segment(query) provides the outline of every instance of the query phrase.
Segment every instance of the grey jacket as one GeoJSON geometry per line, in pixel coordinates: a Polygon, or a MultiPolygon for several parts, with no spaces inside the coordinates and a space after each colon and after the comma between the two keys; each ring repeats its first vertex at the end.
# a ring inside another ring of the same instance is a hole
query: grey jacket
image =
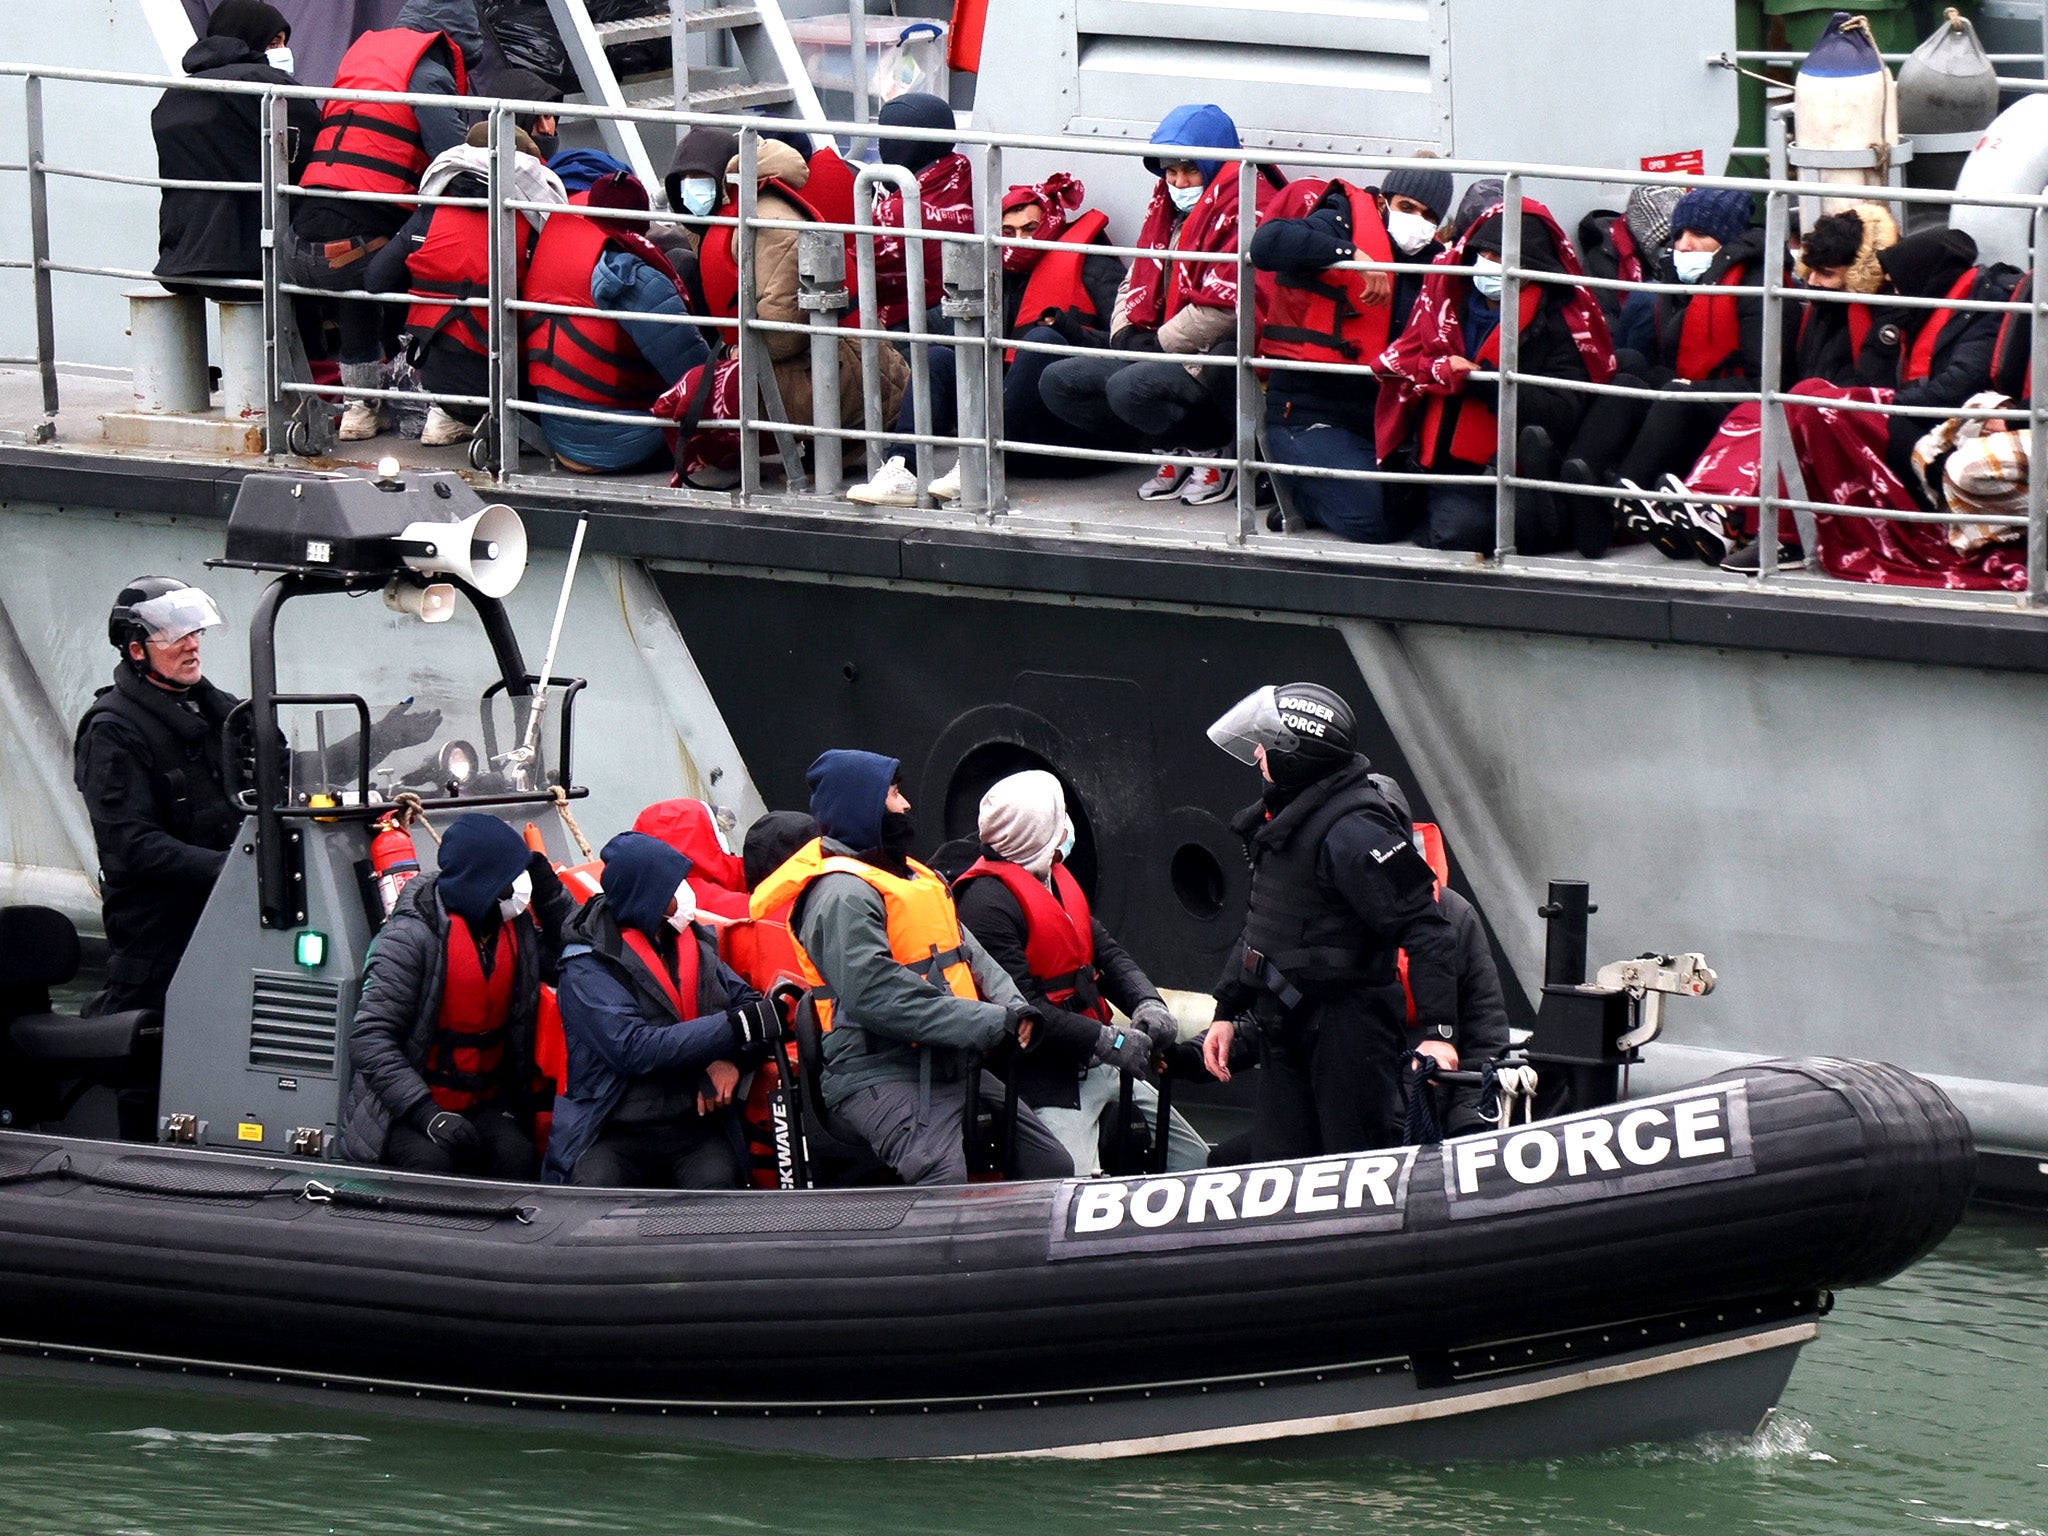
{"type": "MultiPolygon", "coordinates": [[[[1008,1007],[1025,1001],[1012,979],[963,928],[961,949],[983,1000],[962,999],[933,986],[891,957],[883,902],[879,892],[856,875],[833,872],[813,881],[796,904],[794,934],[834,993],[833,1029],[825,1036],[821,1086],[827,1105],[837,1105],[858,1089],[884,1082],[959,1081],[967,1050],[991,1050],[1004,1039],[1008,1007]]],[[[852,849],[826,839],[825,852],[857,858],[852,849]]]]}

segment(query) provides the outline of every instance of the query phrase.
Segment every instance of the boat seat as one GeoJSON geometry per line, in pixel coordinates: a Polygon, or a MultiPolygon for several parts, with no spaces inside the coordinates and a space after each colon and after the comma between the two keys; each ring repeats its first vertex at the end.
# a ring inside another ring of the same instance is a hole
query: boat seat
{"type": "Polygon", "coordinates": [[[37,1063],[84,1066],[97,1063],[127,1062],[139,1052],[161,1043],[161,1016],[153,1010],[136,1010],[87,1018],[49,1012],[20,1016],[8,1023],[8,1045],[19,1058],[37,1063]]]}
{"type": "Polygon", "coordinates": [[[812,1185],[894,1182],[894,1174],[862,1138],[830,1112],[822,1095],[822,1028],[811,991],[805,991],[794,1006],[792,1023],[798,1050],[798,1075],[805,1139],[810,1153],[812,1185]],[[830,1166],[831,1178],[820,1178],[820,1163],[830,1166]]]}
{"type": "Polygon", "coordinates": [[[155,1010],[132,1010],[85,1019],[53,1010],[50,989],[73,981],[79,972],[80,946],[75,927],[66,915],[44,906],[0,907],[0,1122],[57,1126],[95,1089],[110,1090],[135,1103],[123,1111],[131,1120],[128,1139],[148,1139],[154,1117],[154,1084],[160,1066],[162,1035],[161,1015],[155,1010]]]}

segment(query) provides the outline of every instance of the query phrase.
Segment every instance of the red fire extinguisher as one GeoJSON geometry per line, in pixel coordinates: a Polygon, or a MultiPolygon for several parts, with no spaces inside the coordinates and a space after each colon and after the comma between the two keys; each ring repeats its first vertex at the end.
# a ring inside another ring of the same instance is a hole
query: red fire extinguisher
{"type": "Polygon", "coordinates": [[[395,817],[386,816],[375,823],[370,849],[371,869],[384,917],[390,916],[406,883],[421,873],[415,845],[409,832],[395,817]]]}

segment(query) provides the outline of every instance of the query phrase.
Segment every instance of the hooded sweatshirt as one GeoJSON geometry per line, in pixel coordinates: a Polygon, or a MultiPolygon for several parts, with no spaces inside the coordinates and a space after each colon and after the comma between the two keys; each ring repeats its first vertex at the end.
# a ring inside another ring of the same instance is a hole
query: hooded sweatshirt
{"type": "Polygon", "coordinates": [[[899,760],[859,750],[831,749],[821,754],[807,770],[806,779],[811,791],[811,810],[822,836],[858,853],[872,852],[881,846],[882,819],[889,789],[900,773],[899,760]]]}
{"type": "Polygon", "coordinates": [[[651,804],[636,818],[632,830],[653,837],[684,856],[688,865],[687,873],[701,911],[717,917],[740,921],[749,915],[742,861],[724,848],[712,809],[700,800],[680,798],[651,804]]]}
{"type": "Polygon", "coordinates": [[[473,924],[495,919],[499,896],[527,867],[532,856],[523,839],[507,822],[479,813],[468,813],[457,818],[442,836],[439,854],[438,890],[444,906],[473,924]]]}

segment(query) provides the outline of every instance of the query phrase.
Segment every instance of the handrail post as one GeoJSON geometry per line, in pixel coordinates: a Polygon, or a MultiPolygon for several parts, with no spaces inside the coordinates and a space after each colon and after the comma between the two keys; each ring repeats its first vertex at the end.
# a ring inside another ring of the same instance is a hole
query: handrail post
{"type": "MultiPolygon", "coordinates": [[[[1256,448],[1258,425],[1259,391],[1251,360],[1256,350],[1255,278],[1250,259],[1250,245],[1256,223],[1258,167],[1248,158],[1237,163],[1238,214],[1235,259],[1236,288],[1234,354],[1235,456],[1237,539],[1240,544],[1248,543],[1256,526],[1256,448]]],[[[1169,287],[1177,274],[1168,272],[1169,287]]]]}
{"type": "MultiPolygon", "coordinates": [[[[2029,466],[2027,496],[2027,606],[2039,607],[2048,595],[2048,517],[2048,439],[2048,351],[2048,292],[2037,274],[2031,293],[2030,332],[2029,466]]],[[[2033,249],[2038,252],[2048,249],[2048,203],[2036,208],[2032,223],[2033,249]]],[[[2048,26],[2048,9],[2044,9],[2044,26],[2048,26]]]]}
{"type": "Polygon", "coordinates": [[[502,486],[516,470],[519,457],[517,399],[521,341],[513,313],[506,308],[508,298],[516,298],[517,262],[513,245],[523,213],[508,213],[504,205],[515,165],[516,142],[514,117],[503,104],[492,112],[490,124],[488,324],[489,356],[488,410],[496,441],[495,481],[502,486]]]}
{"type": "Polygon", "coordinates": [[[759,129],[746,128],[740,134],[737,212],[738,290],[736,346],[738,358],[741,501],[750,504],[760,493],[761,473],[759,442],[751,424],[761,416],[759,375],[761,340],[750,328],[756,316],[755,292],[757,252],[755,223],[758,201],[759,129]]]}
{"type": "MultiPolygon", "coordinates": [[[[844,237],[840,233],[804,228],[798,232],[798,302],[811,329],[809,339],[813,426],[843,426],[844,413],[840,390],[840,317],[847,307],[844,237]]],[[[821,431],[812,438],[816,492],[830,498],[841,494],[844,483],[843,439],[821,431]]]]}
{"type": "Polygon", "coordinates": [[[999,446],[1006,434],[1005,406],[1006,367],[1004,358],[1005,276],[1001,261],[1002,249],[995,241],[1000,228],[1004,189],[1002,151],[998,145],[985,145],[979,174],[981,247],[984,293],[988,316],[985,332],[990,340],[977,364],[983,371],[983,429],[985,446],[986,508],[991,522],[1007,511],[1005,454],[999,446]]]}
{"type": "MultiPolygon", "coordinates": [[[[866,47],[866,8],[864,0],[848,0],[849,34],[849,76],[852,98],[852,118],[857,124],[866,125],[871,121],[870,83],[866,47]]],[[[865,146],[871,141],[856,136],[849,139],[849,156],[857,161],[865,154],[865,146]]]]}
{"type": "Polygon", "coordinates": [[[1503,178],[1503,213],[1501,260],[1503,269],[1499,324],[1499,383],[1497,387],[1497,438],[1495,468],[1496,506],[1495,558],[1496,562],[1515,552],[1517,491],[1510,481],[1516,466],[1518,434],[1518,389],[1519,349],[1523,206],[1520,176],[1511,173],[1503,178]]]}
{"type": "Polygon", "coordinates": [[[45,419],[53,426],[60,404],[55,362],[54,311],[45,155],[45,122],[42,77],[32,74],[24,76],[25,142],[31,237],[31,261],[37,336],[37,357],[45,419]]]}
{"type": "Polygon", "coordinates": [[[948,241],[942,252],[944,271],[944,314],[953,321],[954,337],[974,345],[955,347],[956,436],[970,441],[959,448],[961,511],[981,514],[987,507],[987,454],[985,424],[985,377],[980,358],[992,346],[992,325],[1000,325],[1000,298],[993,316],[983,288],[984,272],[982,250],[973,246],[948,241]]]}
{"type": "MultiPolygon", "coordinates": [[[[869,184],[856,175],[854,221],[860,232],[855,236],[857,324],[863,331],[875,329],[878,304],[875,252],[869,184]]],[[[864,459],[868,479],[880,469],[883,444],[880,434],[890,426],[882,421],[883,401],[880,364],[880,340],[864,335],[860,340],[863,403],[864,459]]]]}
{"type": "Polygon", "coordinates": [[[296,312],[289,297],[282,293],[282,239],[290,207],[282,189],[290,182],[290,144],[289,101],[273,94],[264,96],[267,133],[261,164],[260,252],[265,326],[266,452],[273,456],[289,451],[291,423],[301,408],[311,414],[321,408],[317,401],[294,400],[283,387],[296,370],[292,363],[305,352],[302,336],[294,347],[288,338],[298,337],[296,312]]]}
{"type": "Polygon", "coordinates": [[[1761,350],[1759,465],[1757,523],[1758,580],[1768,580],[1778,570],[1778,500],[1781,489],[1789,431],[1783,402],[1772,397],[1783,387],[1783,311],[1782,262],[1788,234],[1789,206],[1785,193],[1766,192],[1765,249],[1762,265],[1763,327],[1761,350]]]}
{"type": "MultiPolygon", "coordinates": [[[[922,230],[922,189],[914,174],[900,166],[863,166],[855,181],[855,223],[865,231],[857,236],[862,330],[881,328],[876,278],[872,188],[877,181],[889,182],[900,194],[903,211],[903,242],[914,433],[921,438],[932,435],[928,350],[931,343],[917,339],[928,334],[922,230]]],[[[894,425],[883,421],[878,341],[863,337],[863,382],[870,478],[881,465],[882,435],[894,425]]],[[[919,442],[912,451],[918,504],[923,506],[931,476],[932,444],[919,442]]]]}

